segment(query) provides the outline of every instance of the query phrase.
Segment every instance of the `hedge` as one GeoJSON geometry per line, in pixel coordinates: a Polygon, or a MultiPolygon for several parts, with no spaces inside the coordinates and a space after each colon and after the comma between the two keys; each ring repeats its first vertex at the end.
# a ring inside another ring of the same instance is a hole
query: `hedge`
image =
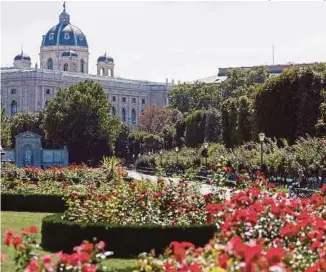
{"type": "Polygon", "coordinates": [[[1,193],[1,211],[11,211],[46,212],[63,212],[65,209],[65,203],[62,196],[58,195],[53,195],[31,194],[15,194],[1,193]]]}
{"type": "Polygon", "coordinates": [[[61,219],[62,214],[54,214],[45,217],[42,222],[42,240],[41,245],[45,250],[71,252],[73,247],[85,240],[91,241],[96,237],[98,241],[101,240],[106,243],[106,249],[114,252],[114,257],[123,258],[136,257],[139,253],[148,252],[155,248],[157,253],[162,253],[167,246],[173,241],[187,241],[192,243],[197,246],[203,246],[213,237],[216,230],[216,226],[211,224],[207,225],[177,226],[170,226],[164,227],[151,225],[131,226],[127,226],[109,225],[104,223],[90,224],[83,224],[61,219]]]}

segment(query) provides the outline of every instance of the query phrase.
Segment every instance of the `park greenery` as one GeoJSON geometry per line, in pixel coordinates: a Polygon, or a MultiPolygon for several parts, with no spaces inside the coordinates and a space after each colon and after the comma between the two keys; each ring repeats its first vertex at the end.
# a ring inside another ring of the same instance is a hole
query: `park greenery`
{"type": "Polygon", "coordinates": [[[276,76],[270,76],[265,68],[257,67],[249,70],[239,69],[232,69],[227,72],[228,78],[220,82],[208,84],[199,82],[192,84],[185,83],[174,86],[168,93],[169,105],[163,109],[152,104],[141,113],[138,128],[133,130],[111,114],[111,106],[102,87],[97,83],[89,81],[79,83],[59,92],[57,96],[49,102],[44,111],[36,113],[19,113],[11,117],[5,116],[5,109],[2,107],[1,122],[2,132],[1,141],[3,147],[14,147],[14,136],[28,129],[43,136],[43,145],[47,148],[59,148],[68,145],[70,162],[98,164],[103,156],[110,156],[114,154],[129,163],[134,162],[140,154],[156,153],[160,150],[169,150],[175,147],[198,149],[205,142],[222,144],[227,148],[237,148],[257,140],[258,132],[264,132],[268,138],[275,139],[278,148],[286,147],[285,142],[290,146],[303,137],[324,137],[326,133],[326,64],[316,64],[304,68],[294,67],[276,76]]]}

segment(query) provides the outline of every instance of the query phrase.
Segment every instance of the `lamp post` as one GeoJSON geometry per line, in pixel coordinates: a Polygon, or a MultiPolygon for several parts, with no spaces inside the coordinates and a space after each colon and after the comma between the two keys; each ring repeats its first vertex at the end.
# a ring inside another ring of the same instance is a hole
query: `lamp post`
{"type": "Polygon", "coordinates": [[[208,156],[208,142],[206,142],[204,143],[205,155],[205,164],[207,170],[207,164],[208,166],[207,162],[208,156]]]}
{"type": "Polygon", "coordinates": [[[179,164],[178,160],[178,156],[179,148],[177,147],[175,147],[175,149],[177,156],[177,166],[179,164]]]}
{"type": "Polygon", "coordinates": [[[4,156],[6,152],[4,150],[1,145],[0,143],[1,158],[1,163],[3,159],[3,154],[4,156]]]}
{"type": "Polygon", "coordinates": [[[265,138],[265,134],[263,133],[259,133],[258,135],[261,146],[261,170],[263,170],[263,143],[265,138]]]}
{"type": "Polygon", "coordinates": [[[163,154],[162,148],[159,152],[160,156],[160,165],[162,168],[162,152],[163,154]]]}

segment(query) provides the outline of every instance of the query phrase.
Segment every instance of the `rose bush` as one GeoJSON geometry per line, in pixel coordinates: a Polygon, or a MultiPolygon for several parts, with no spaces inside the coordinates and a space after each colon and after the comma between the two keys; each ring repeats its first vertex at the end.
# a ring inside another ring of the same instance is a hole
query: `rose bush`
{"type": "Polygon", "coordinates": [[[1,179],[5,181],[18,182],[34,182],[36,183],[41,181],[48,182],[64,182],[70,185],[79,184],[86,184],[97,182],[105,182],[109,183],[118,180],[120,181],[122,177],[126,175],[126,172],[119,166],[115,166],[113,170],[115,173],[109,181],[106,173],[107,166],[103,164],[98,168],[94,168],[88,167],[84,165],[71,165],[67,167],[51,167],[43,169],[34,167],[17,168],[14,164],[9,163],[5,163],[2,168],[1,175],[1,179]]]}
{"type": "Polygon", "coordinates": [[[163,256],[155,257],[154,253],[144,253],[140,255],[137,263],[138,271],[250,271],[295,271],[318,272],[326,271],[326,184],[322,189],[320,194],[315,194],[309,199],[292,199],[281,193],[277,194],[261,190],[256,183],[253,188],[247,189],[236,194],[228,201],[216,204],[208,204],[206,208],[208,213],[207,222],[216,222],[217,230],[216,237],[209,242],[204,248],[196,248],[188,243],[172,243],[163,256]]]}
{"type": "Polygon", "coordinates": [[[119,184],[113,188],[112,186],[104,193],[99,191],[93,186],[89,186],[89,190],[86,198],[80,198],[78,192],[72,192],[66,199],[67,208],[64,214],[64,218],[68,220],[88,223],[105,222],[124,225],[137,224],[176,225],[185,225],[205,223],[207,213],[205,209],[207,203],[213,203],[220,202],[224,195],[219,192],[203,195],[200,193],[198,185],[183,181],[177,184],[165,182],[160,179],[156,185],[151,182],[142,181],[142,182],[135,181],[129,184],[119,184]]]}
{"type": "Polygon", "coordinates": [[[105,251],[105,243],[101,241],[97,243],[96,240],[92,243],[85,241],[79,246],[75,247],[73,254],[67,254],[59,251],[55,256],[48,255],[38,256],[37,252],[38,246],[35,235],[38,231],[34,225],[30,227],[22,230],[21,234],[9,230],[5,231],[4,244],[9,247],[12,246],[15,251],[15,255],[14,259],[16,267],[16,271],[33,272],[68,271],[80,271],[84,272],[107,271],[109,269],[102,264],[102,260],[113,254],[113,252],[105,251]]]}

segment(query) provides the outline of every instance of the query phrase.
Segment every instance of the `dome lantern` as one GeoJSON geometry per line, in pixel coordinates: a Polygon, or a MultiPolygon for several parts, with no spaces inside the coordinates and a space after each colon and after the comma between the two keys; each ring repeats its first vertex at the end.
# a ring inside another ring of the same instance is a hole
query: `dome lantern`
{"type": "Polygon", "coordinates": [[[66,11],[66,5],[64,1],[63,6],[63,11],[60,15],[59,18],[59,22],[62,24],[69,24],[70,22],[70,16],[66,11]]]}
{"type": "Polygon", "coordinates": [[[109,56],[105,53],[104,55],[99,57],[97,60],[97,74],[103,76],[115,77],[114,76],[114,62],[113,58],[109,56]]]}
{"type": "Polygon", "coordinates": [[[27,55],[22,52],[24,51],[21,51],[21,53],[15,56],[14,59],[14,67],[17,68],[30,69],[31,67],[31,60],[30,56],[27,55]]]}

